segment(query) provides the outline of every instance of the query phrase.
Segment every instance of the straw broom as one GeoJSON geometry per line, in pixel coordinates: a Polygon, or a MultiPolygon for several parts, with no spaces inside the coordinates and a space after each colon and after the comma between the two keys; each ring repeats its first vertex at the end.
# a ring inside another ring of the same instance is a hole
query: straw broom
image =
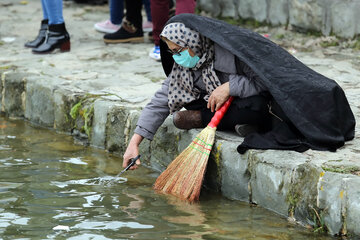
{"type": "Polygon", "coordinates": [[[215,114],[206,128],[201,131],[187,148],[183,150],[183,152],[172,161],[167,168],[157,179],[154,185],[154,189],[160,192],[174,195],[182,199],[192,202],[198,200],[208,160],[215,138],[215,133],[217,127],[233,100],[233,97],[230,97],[215,114]]]}

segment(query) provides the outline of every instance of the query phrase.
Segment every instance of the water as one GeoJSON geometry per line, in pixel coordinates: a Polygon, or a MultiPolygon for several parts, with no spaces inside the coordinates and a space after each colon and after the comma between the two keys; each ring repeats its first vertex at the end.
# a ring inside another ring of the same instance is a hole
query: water
{"type": "Polygon", "coordinates": [[[101,150],[92,149],[82,146],[74,145],[71,137],[31,126],[21,121],[11,121],[0,117],[0,238],[5,239],[124,239],[222,239],[252,239],[256,240],[275,239],[303,239],[330,240],[334,238],[316,234],[311,231],[290,223],[285,219],[265,209],[236,201],[230,201],[212,193],[203,192],[200,203],[188,204],[173,197],[155,194],[152,187],[157,174],[141,166],[138,170],[125,172],[120,178],[114,179],[121,169],[121,159],[110,155],[101,150]]]}

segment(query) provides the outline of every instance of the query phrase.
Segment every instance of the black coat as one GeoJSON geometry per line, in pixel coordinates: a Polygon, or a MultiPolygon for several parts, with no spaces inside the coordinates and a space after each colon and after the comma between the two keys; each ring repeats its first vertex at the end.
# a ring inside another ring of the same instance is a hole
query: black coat
{"type": "MultiPolygon", "coordinates": [[[[179,22],[205,36],[231,52],[238,58],[237,60],[251,68],[259,82],[267,88],[279,110],[285,114],[289,121],[280,122],[269,132],[265,134],[252,134],[247,136],[238,148],[239,153],[249,148],[266,149],[290,149],[303,151],[309,148],[320,150],[327,150],[334,151],[345,144],[343,143],[354,138],[355,119],[343,90],[336,82],[316,72],[305,65],[279,46],[268,39],[250,30],[237,27],[218,20],[190,14],[180,14],[170,19],[167,23],[179,22]]],[[[170,73],[173,62],[171,55],[165,50],[166,46],[162,41],[161,46],[162,63],[166,74],[170,73]]]]}

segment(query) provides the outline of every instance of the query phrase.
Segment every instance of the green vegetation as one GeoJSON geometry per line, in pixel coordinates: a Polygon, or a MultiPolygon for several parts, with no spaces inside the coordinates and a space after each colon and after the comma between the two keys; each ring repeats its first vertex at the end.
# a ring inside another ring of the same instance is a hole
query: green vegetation
{"type": "Polygon", "coordinates": [[[317,184],[320,177],[324,174],[318,170],[320,169],[309,166],[309,164],[304,164],[298,166],[294,172],[291,183],[287,185],[288,187],[288,191],[286,197],[286,201],[289,205],[288,210],[288,215],[292,218],[299,214],[310,219],[309,223],[313,226],[314,232],[326,232],[327,230],[324,221],[324,213],[319,211],[325,211],[322,209],[315,209],[311,206],[316,206],[317,202],[317,184]]]}
{"type": "Polygon", "coordinates": [[[72,107],[70,111],[70,116],[73,117],[71,118],[75,120],[79,114],[79,112],[82,106],[82,101],[79,102],[72,107]]]}
{"type": "Polygon", "coordinates": [[[328,231],[326,226],[325,224],[324,217],[324,213],[322,210],[319,215],[319,210],[317,210],[313,207],[310,208],[313,210],[314,232],[317,233],[326,233],[328,231]]]}
{"type": "Polygon", "coordinates": [[[113,94],[98,94],[100,95],[92,94],[86,94],[81,100],[74,105],[72,107],[69,113],[69,114],[74,121],[75,119],[74,128],[78,129],[83,133],[84,133],[89,137],[91,136],[92,124],[94,113],[94,104],[95,100],[104,96],[108,96],[113,94]]]}
{"type": "Polygon", "coordinates": [[[357,174],[360,170],[360,168],[356,166],[336,166],[328,165],[324,164],[322,167],[324,171],[339,173],[348,174],[357,174]]]}
{"type": "Polygon", "coordinates": [[[256,20],[252,19],[244,19],[240,18],[236,19],[232,17],[219,17],[219,19],[228,23],[232,25],[243,26],[251,28],[257,28],[261,26],[270,26],[270,25],[264,22],[260,22],[256,20]]]}
{"type": "Polygon", "coordinates": [[[92,120],[94,112],[94,106],[92,105],[90,109],[90,110],[87,108],[84,109],[84,113],[83,114],[85,122],[83,128],[84,132],[89,136],[90,136],[91,130],[92,120]]]}
{"type": "Polygon", "coordinates": [[[306,35],[310,37],[310,36],[319,37],[323,36],[324,35],[320,32],[316,30],[307,29],[306,31],[306,35]]]}
{"type": "Polygon", "coordinates": [[[278,34],[276,36],[275,34],[275,38],[278,40],[281,40],[285,38],[285,34],[278,34]]]}
{"type": "Polygon", "coordinates": [[[0,66],[0,70],[6,70],[15,69],[18,67],[14,65],[6,65],[4,66],[0,66]]]}
{"type": "Polygon", "coordinates": [[[293,187],[288,193],[286,197],[286,201],[289,203],[289,207],[288,214],[290,217],[294,217],[295,209],[300,198],[300,194],[298,192],[297,193],[293,187]]]}
{"type": "Polygon", "coordinates": [[[360,50],[360,39],[358,39],[351,45],[351,49],[352,48],[356,50],[360,50]]]}
{"type": "Polygon", "coordinates": [[[335,40],[324,41],[320,42],[320,46],[325,48],[335,46],[339,46],[339,40],[337,39],[333,39],[335,40]]]}

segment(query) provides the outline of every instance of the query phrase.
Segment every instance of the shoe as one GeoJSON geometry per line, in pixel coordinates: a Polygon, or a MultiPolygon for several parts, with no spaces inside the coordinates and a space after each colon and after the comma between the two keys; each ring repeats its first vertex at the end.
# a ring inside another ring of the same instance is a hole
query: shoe
{"type": "Polygon", "coordinates": [[[70,37],[65,27],[65,23],[61,23],[63,24],[57,24],[49,25],[48,30],[46,34],[46,38],[44,42],[39,46],[36,48],[32,48],[32,52],[36,54],[44,54],[49,53],[56,49],[60,49],[61,53],[62,52],[70,51],[70,37]]]}
{"type": "Polygon", "coordinates": [[[40,29],[37,37],[32,41],[27,42],[24,46],[30,48],[35,48],[39,46],[45,41],[46,33],[48,29],[48,20],[46,19],[47,20],[42,20],[40,29]]]}
{"type": "Polygon", "coordinates": [[[235,131],[238,135],[242,137],[246,137],[249,134],[257,131],[257,127],[253,125],[245,124],[238,124],[236,125],[235,126],[235,131]]]}
{"type": "Polygon", "coordinates": [[[195,110],[187,110],[183,111],[179,111],[174,113],[173,116],[173,122],[176,127],[180,129],[186,129],[186,130],[195,128],[199,128],[203,127],[202,122],[201,115],[201,111],[195,110]]]}
{"type": "Polygon", "coordinates": [[[109,20],[105,20],[107,21],[99,22],[94,24],[94,27],[97,31],[105,33],[113,33],[119,30],[121,26],[121,25],[114,24],[109,20]]]}
{"type": "Polygon", "coordinates": [[[104,37],[104,42],[107,43],[118,43],[137,42],[143,42],[144,40],[143,33],[142,29],[137,28],[132,24],[128,21],[124,20],[121,27],[117,32],[109,34],[105,34],[104,37]]]}
{"type": "Polygon", "coordinates": [[[148,32],[152,31],[153,27],[153,23],[149,21],[147,21],[143,23],[142,28],[143,28],[143,32],[148,32]]]}
{"type": "Polygon", "coordinates": [[[157,61],[161,61],[160,50],[160,46],[156,46],[156,44],[151,50],[149,54],[149,57],[157,61]]]}

